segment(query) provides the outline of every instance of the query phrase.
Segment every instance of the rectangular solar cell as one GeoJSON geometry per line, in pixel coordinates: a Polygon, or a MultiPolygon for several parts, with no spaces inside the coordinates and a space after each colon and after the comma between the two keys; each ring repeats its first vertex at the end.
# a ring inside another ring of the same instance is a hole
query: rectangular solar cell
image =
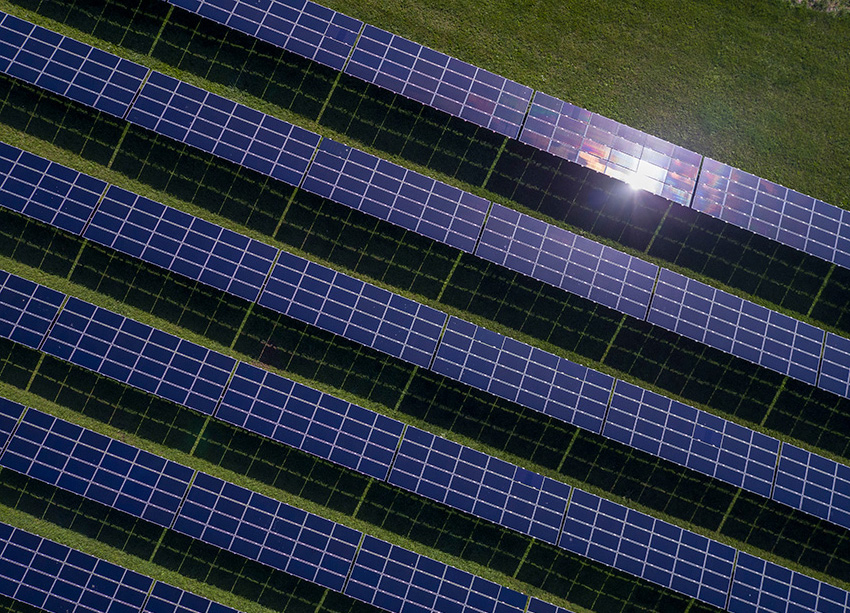
{"type": "Polygon", "coordinates": [[[560,547],[721,608],[725,605],[731,579],[736,550],[726,545],[578,489],[574,487],[560,542],[560,547]]]}
{"type": "Polygon", "coordinates": [[[511,138],[517,137],[533,92],[531,88],[367,24],[364,28],[344,72],[511,138]]]}
{"type": "Polygon", "coordinates": [[[818,380],[818,387],[850,399],[850,340],[832,333],[826,333],[821,368],[818,380]]]}
{"type": "Polygon", "coordinates": [[[756,613],[780,611],[784,613],[832,613],[846,611],[850,601],[848,592],[794,571],[743,552],[739,552],[727,610],[731,613],[756,613]]]}
{"type": "Polygon", "coordinates": [[[70,298],[42,347],[45,352],[83,367],[207,414],[212,414],[236,363],[233,358],[206,348],[75,298],[70,298]]]}
{"type": "Polygon", "coordinates": [[[153,580],[137,573],[4,523],[0,523],[0,593],[19,601],[52,612],[73,611],[77,613],[136,613],[143,605],[153,580]]]}
{"type": "Polygon", "coordinates": [[[528,597],[520,593],[464,571],[373,537],[366,534],[360,549],[344,593],[349,596],[393,613],[412,611],[438,611],[494,613],[524,613],[528,597]]]}
{"type": "Polygon", "coordinates": [[[2,453],[10,436],[11,436],[19,420],[25,409],[23,405],[4,398],[0,396],[0,455],[2,453]]]}
{"type": "Polygon", "coordinates": [[[68,422],[29,408],[0,461],[3,466],[157,524],[168,527],[172,522],[194,471],[184,466],[68,422]]]}
{"type": "Polygon", "coordinates": [[[108,184],[102,181],[4,143],[0,142],[0,206],[10,209],[74,234],[80,234],[108,184]]]}
{"type": "Polygon", "coordinates": [[[693,201],[693,208],[760,235],[846,268],[850,268],[850,213],[835,206],[709,158],[705,158],[693,201]]]}
{"type": "Polygon", "coordinates": [[[238,613],[236,610],[157,580],[145,605],[142,613],[238,613]]]}
{"type": "Polygon", "coordinates": [[[256,300],[278,252],[276,248],[217,225],[111,185],[84,235],[88,239],[251,301],[256,300]]]}
{"type": "Polygon", "coordinates": [[[382,480],[386,479],[404,424],[400,422],[246,363],[239,363],[215,417],[264,436],[382,480]]]}
{"type": "Polygon", "coordinates": [[[346,145],[325,138],[320,145],[302,186],[306,190],[422,235],[471,253],[474,249],[489,207],[489,202],[482,198],[346,145]]]}
{"type": "Polygon", "coordinates": [[[183,8],[312,60],[338,70],[342,69],[362,27],[362,22],[312,2],[301,0],[262,0],[258,1],[238,0],[168,0],[171,4],[183,8]]]}
{"type": "Polygon", "coordinates": [[[0,70],[12,76],[89,106],[119,117],[123,117],[148,72],[146,67],[28,22],[0,11],[0,70]]]}
{"type": "Polygon", "coordinates": [[[38,348],[56,315],[66,295],[57,291],[4,271],[0,269],[0,337],[4,337],[32,348],[38,348]]]}
{"type": "Polygon", "coordinates": [[[612,377],[455,317],[451,316],[431,368],[438,373],[588,430],[599,434],[614,381],[612,377]]]}
{"type": "Polygon", "coordinates": [[[127,116],[126,120],[292,185],[299,185],[320,139],[319,135],[158,72],[152,72],[127,116]]]}
{"type": "Polygon", "coordinates": [[[662,268],[659,277],[647,320],[654,324],[723,351],[813,385],[816,381],[825,332],[821,329],[669,270],[662,268]]]}
{"type": "Polygon", "coordinates": [[[695,187],[702,157],[696,153],[602,116],[540,92],[536,92],[519,141],[559,157],[628,183],[635,188],[642,189],[688,207],[695,187]]]}
{"type": "Polygon", "coordinates": [[[772,495],[773,499],[844,527],[850,529],[850,467],[784,442],[777,470],[775,487],[772,495]]]}
{"type": "Polygon", "coordinates": [[[265,288],[259,299],[259,304],[291,317],[420,366],[428,367],[435,350],[447,315],[443,312],[297,256],[282,251],[265,288]]]}
{"type": "Polygon", "coordinates": [[[475,254],[487,260],[638,318],[645,319],[658,271],[658,266],[532,217],[494,203],[492,207],[475,254]]]}
{"type": "Polygon", "coordinates": [[[197,539],[337,591],[341,591],[362,534],[355,530],[203,473],[198,473],[191,487],[174,526],[175,530],[197,539]]]}
{"type": "Polygon", "coordinates": [[[556,545],[571,487],[567,485],[409,425],[406,431],[388,481],[392,484],[484,519],[556,545]]]}
{"type": "Polygon", "coordinates": [[[770,496],[779,448],[779,440],[623,381],[617,381],[603,431],[604,436],[766,497],[770,496]]]}

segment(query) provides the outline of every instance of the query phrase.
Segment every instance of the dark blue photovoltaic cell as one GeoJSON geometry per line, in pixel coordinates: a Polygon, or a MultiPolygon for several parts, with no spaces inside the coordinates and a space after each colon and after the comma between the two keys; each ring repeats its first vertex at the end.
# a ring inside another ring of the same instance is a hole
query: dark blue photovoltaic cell
{"type": "Polygon", "coordinates": [[[70,298],[43,345],[43,351],[83,367],[207,414],[212,414],[237,361],[232,358],[75,298],[70,298]]]}
{"type": "Polygon", "coordinates": [[[417,233],[469,252],[473,252],[490,204],[485,199],[325,137],[301,187],[306,190],[417,233]]]}
{"type": "Polygon", "coordinates": [[[530,597],[527,609],[527,613],[572,613],[572,612],[539,599],[535,597],[530,597]]]}
{"type": "Polygon", "coordinates": [[[154,586],[150,596],[143,609],[143,613],[238,613],[236,610],[173,586],[157,581],[154,586]]]}
{"type": "Polygon", "coordinates": [[[420,366],[428,367],[434,354],[447,314],[386,290],[302,258],[282,251],[259,301],[260,305],[420,366]]]}
{"type": "Polygon", "coordinates": [[[765,613],[769,612],[798,613],[846,613],[850,604],[850,593],[802,574],[743,552],[739,552],[727,610],[731,613],[765,613]]]}
{"type": "Polygon", "coordinates": [[[255,301],[278,252],[276,248],[115,186],[111,185],[84,235],[88,239],[251,301],[255,301]]]}
{"type": "Polygon", "coordinates": [[[344,594],[394,613],[413,611],[438,611],[496,613],[523,613],[528,600],[527,596],[477,576],[373,537],[365,535],[344,594]]]}
{"type": "Polygon", "coordinates": [[[123,117],[149,70],[145,67],[10,15],[0,12],[0,71],[25,81],[113,115],[123,117]]]}
{"type": "Polygon", "coordinates": [[[731,547],[578,489],[574,488],[559,545],[565,549],[722,608],[725,604],[731,579],[736,550],[731,547]]]}
{"type": "Polygon", "coordinates": [[[0,206],[10,209],[75,234],[79,234],[88,220],[106,186],[105,182],[73,170],[12,146],[0,142],[0,206]]]}
{"type": "Polygon", "coordinates": [[[65,297],[62,293],[4,271],[0,269],[0,337],[4,337],[32,348],[38,348],[65,297]]]}
{"type": "Polygon", "coordinates": [[[24,406],[2,397],[0,397],[0,453],[3,450],[19,419],[25,408],[24,406]]]}
{"type": "Polygon", "coordinates": [[[432,367],[434,371],[459,381],[599,434],[614,381],[612,377],[455,317],[450,317],[432,367]]]}
{"type": "Polygon", "coordinates": [[[688,207],[694,191],[702,157],[698,154],[610,119],[537,91],[531,106],[519,141],[539,149],[626,182],[636,188],[648,191],[688,207]]]}
{"type": "Polygon", "coordinates": [[[217,22],[338,70],[342,69],[362,27],[362,22],[314,3],[301,0],[169,0],[170,3],[198,14],[217,22]]]}
{"type": "Polygon", "coordinates": [[[816,327],[666,269],[662,267],[647,321],[725,352],[813,385],[816,381],[825,332],[816,327]]]}
{"type": "Polygon", "coordinates": [[[533,92],[531,88],[367,24],[359,38],[345,72],[352,75],[511,138],[517,137],[533,92]]]}
{"type": "Polygon", "coordinates": [[[0,594],[53,613],[72,611],[76,613],[137,613],[142,607],[153,580],[137,573],[4,523],[0,523],[0,594]]]}
{"type": "Polygon", "coordinates": [[[152,72],[127,116],[126,120],[292,185],[299,185],[320,139],[319,135],[160,73],[152,72]]]}
{"type": "Polygon", "coordinates": [[[850,399],[850,340],[832,333],[827,333],[824,346],[821,369],[818,381],[818,387],[850,399]]]}
{"type": "Polygon", "coordinates": [[[341,591],[362,534],[355,530],[203,473],[198,473],[191,487],[174,526],[175,530],[197,539],[337,591],[341,591]]]}
{"type": "Polygon", "coordinates": [[[770,497],[779,448],[779,440],[623,381],[617,381],[602,435],[766,497],[770,497]]]}
{"type": "Polygon", "coordinates": [[[658,266],[532,217],[494,203],[492,207],[475,254],[483,258],[567,291],[641,319],[645,318],[658,271],[658,266]]]}
{"type": "Polygon", "coordinates": [[[386,479],[404,424],[400,422],[246,363],[239,363],[215,417],[264,436],[382,480],[386,479]]]}
{"type": "Polygon", "coordinates": [[[570,486],[414,427],[408,426],[388,481],[395,485],[484,519],[556,545],[570,491],[570,486]]]}
{"type": "Polygon", "coordinates": [[[68,422],[29,408],[1,459],[0,464],[5,467],[163,526],[170,526],[194,471],[189,468],[68,422]]]}
{"type": "Polygon", "coordinates": [[[777,471],[773,499],[844,527],[850,529],[850,467],[784,442],[777,471]]]}

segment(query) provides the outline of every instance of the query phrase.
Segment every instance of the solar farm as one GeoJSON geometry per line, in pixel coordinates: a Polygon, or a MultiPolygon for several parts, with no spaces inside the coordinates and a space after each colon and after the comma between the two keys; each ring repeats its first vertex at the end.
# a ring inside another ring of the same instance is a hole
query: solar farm
{"type": "Polygon", "coordinates": [[[340,11],[304,0],[76,0],[1,0],[0,13],[0,611],[206,613],[425,611],[497,613],[684,612],[850,612],[850,210],[656,136],[340,11]]]}

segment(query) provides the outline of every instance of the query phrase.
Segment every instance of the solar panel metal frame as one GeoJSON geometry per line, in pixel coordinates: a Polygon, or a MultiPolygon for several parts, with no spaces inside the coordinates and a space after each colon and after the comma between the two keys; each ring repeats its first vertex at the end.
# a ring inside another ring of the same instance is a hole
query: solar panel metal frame
{"type": "Polygon", "coordinates": [[[65,298],[65,294],[10,273],[0,269],[0,336],[37,350],[56,316],[65,298]]]}

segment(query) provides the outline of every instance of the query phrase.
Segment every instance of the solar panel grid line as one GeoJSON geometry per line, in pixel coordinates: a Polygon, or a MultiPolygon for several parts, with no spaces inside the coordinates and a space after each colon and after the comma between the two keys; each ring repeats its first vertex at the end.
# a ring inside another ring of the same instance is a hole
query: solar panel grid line
{"type": "Polygon", "coordinates": [[[134,106],[140,95],[143,89],[151,75],[154,72],[152,68],[148,68],[147,72],[143,78],[139,87],[123,114],[121,118],[122,120],[127,121],[127,117],[134,106]]]}
{"type": "Polygon", "coordinates": [[[427,367],[430,370],[434,370],[434,365],[441,346],[445,338],[445,335],[448,328],[449,322],[451,318],[447,317],[443,325],[439,335],[437,339],[437,343],[436,347],[427,367]]]}
{"type": "Polygon", "coordinates": [[[476,255],[478,250],[481,243],[482,238],[484,234],[486,225],[489,218],[496,203],[494,201],[490,201],[485,212],[483,220],[479,229],[477,239],[476,237],[475,243],[470,252],[476,255]]]}
{"type": "Polygon", "coordinates": [[[199,469],[194,469],[188,480],[188,483],[183,494],[171,521],[167,528],[173,530],[178,518],[180,515],[185,504],[190,491],[200,471],[199,469]]]}
{"type": "Polygon", "coordinates": [[[24,405],[12,401],[0,396],[0,459],[4,454],[9,442],[14,436],[20,424],[27,409],[24,405]]]}
{"type": "Polygon", "coordinates": [[[652,286],[650,298],[646,311],[644,315],[641,319],[644,321],[648,321],[649,316],[652,309],[652,304],[655,298],[661,273],[662,267],[658,265],[655,278],[652,286]]]}
{"type": "Polygon", "coordinates": [[[850,399],[850,340],[828,331],[825,336],[817,383],[817,387],[850,399]]]}
{"type": "Polygon", "coordinates": [[[61,311],[67,298],[65,294],[0,269],[0,336],[22,344],[31,348],[40,349],[55,319],[61,311]]]}
{"type": "Polygon", "coordinates": [[[729,608],[731,600],[735,574],[737,570],[738,562],[741,551],[736,548],[734,555],[732,573],[732,580],[729,584],[725,603],[723,607],[724,611],[729,611],[729,608]]]}

